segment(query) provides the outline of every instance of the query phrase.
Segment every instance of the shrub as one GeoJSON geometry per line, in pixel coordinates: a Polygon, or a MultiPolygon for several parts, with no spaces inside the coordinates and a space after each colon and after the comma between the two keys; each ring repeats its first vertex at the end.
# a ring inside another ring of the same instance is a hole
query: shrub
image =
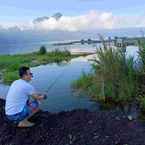
{"type": "Polygon", "coordinates": [[[90,74],[87,76],[84,75],[80,77],[80,79],[76,82],[78,88],[82,88],[86,91],[92,96],[96,98],[96,100],[100,100],[104,101],[109,99],[110,100],[115,103],[125,103],[129,102],[133,100],[135,95],[136,95],[137,85],[137,80],[136,75],[137,77],[137,72],[134,67],[134,59],[131,57],[127,58],[124,49],[120,48],[112,48],[107,46],[104,41],[103,46],[103,47],[97,50],[97,59],[94,60],[93,68],[94,70],[94,74],[90,74]],[[88,78],[90,78],[93,77],[93,79],[92,79],[88,81],[88,78]],[[88,87],[86,90],[86,86],[88,87]],[[89,86],[86,85],[88,84],[89,86]]]}
{"type": "Polygon", "coordinates": [[[94,68],[96,73],[96,81],[99,81],[100,83],[98,87],[101,87],[100,93],[101,91],[102,96],[108,97],[108,96],[112,98],[113,101],[118,102],[123,102],[130,101],[135,94],[136,90],[136,72],[134,68],[134,63],[133,58],[126,58],[124,53],[122,53],[122,49],[116,48],[118,49],[114,49],[109,47],[104,47],[99,49],[97,52],[98,59],[95,61],[96,65],[94,68]]]}
{"type": "Polygon", "coordinates": [[[39,52],[40,55],[43,55],[47,53],[46,47],[45,46],[41,46],[39,52]]]}

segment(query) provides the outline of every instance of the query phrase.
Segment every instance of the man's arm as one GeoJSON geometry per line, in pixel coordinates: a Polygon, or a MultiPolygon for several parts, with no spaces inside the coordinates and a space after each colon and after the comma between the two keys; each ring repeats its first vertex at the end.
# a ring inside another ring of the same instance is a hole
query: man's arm
{"type": "Polygon", "coordinates": [[[40,100],[40,101],[47,98],[47,95],[46,94],[42,94],[42,93],[36,91],[34,87],[31,85],[30,85],[28,90],[28,94],[30,97],[31,95],[33,99],[40,100]]]}

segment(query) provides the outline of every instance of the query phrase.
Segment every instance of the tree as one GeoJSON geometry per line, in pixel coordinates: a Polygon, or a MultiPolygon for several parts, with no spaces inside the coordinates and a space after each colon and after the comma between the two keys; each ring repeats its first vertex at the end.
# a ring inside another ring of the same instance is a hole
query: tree
{"type": "Polygon", "coordinates": [[[45,46],[41,46],[39,52],[39,54],[43,55],[47,53],[46,47],[45,46]]]}

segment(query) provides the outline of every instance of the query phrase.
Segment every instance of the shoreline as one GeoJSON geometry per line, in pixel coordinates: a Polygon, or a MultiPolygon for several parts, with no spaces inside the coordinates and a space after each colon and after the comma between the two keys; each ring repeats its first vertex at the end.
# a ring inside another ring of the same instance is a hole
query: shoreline
{"type": "Polygon", "coordinates": [[[47,52],[47,53],[42,55],[38,53],[21,54],[17,55],[4,55],[0,56],[0,65],[1,69],[0,74],[0,82],[6,84],[10,84],[10,83],[18,78],[17,71],[18,69],[21,65],[25,65],[31,67],[40,66],[38,65],[53,63],[61,63],[63,61],[69,61],[73,58],[75,58],[81,56],[86,56],[91,54],[93,53],[81,53],[71,54],[71,52],[67,51],[59,51],[57,50],[53,52],[47,52]]]}

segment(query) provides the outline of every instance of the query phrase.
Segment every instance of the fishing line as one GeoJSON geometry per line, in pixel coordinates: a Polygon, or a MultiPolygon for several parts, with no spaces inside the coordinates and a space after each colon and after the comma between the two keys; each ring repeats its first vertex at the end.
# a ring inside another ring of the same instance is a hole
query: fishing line
{"type": "Polygon", "coordinates": [[[45,92],[47,93],[54,87],[57,82],[64,74],[65,68],[55,79],[49,86],[45,92]]]}

